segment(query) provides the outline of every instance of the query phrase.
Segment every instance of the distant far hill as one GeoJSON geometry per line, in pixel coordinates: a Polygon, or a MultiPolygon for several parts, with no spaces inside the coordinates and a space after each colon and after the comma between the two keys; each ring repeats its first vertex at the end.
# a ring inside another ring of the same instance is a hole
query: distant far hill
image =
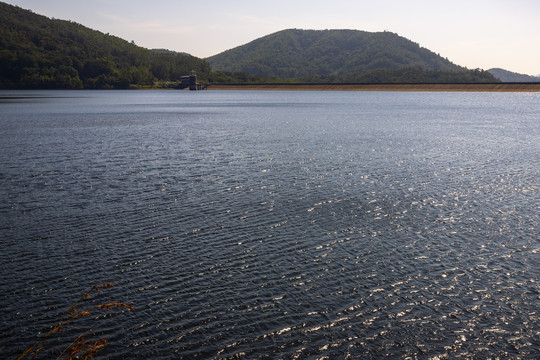
{"type": "Polygon", "coordinates": [[[468,70],[403,37],[390,32],[378,32],[374,33],[355,30],[309,30],[289,29],[274,33],[208,58],[213,70],[234,73],[246,73],[259,76],[295,79],[311,82],[491,82],[499,81],[489,73],[479,70],[468,70]]]}
{"type": "Polygon", "coordinates": [[[0,2],[0,88],[23,88],[28,89],[43,88],[66,89],[91,88],[125,88],[141,86],[153,86],[157,82],[164,83],[178,81],[182,75],[189,74],[191,70],[195,70],[200,78],[207,79],[210,72],[210,65],[205,61],[187,54],[161,50],[151,51],[119,38],[90,29],[74,22],[50,19],[27,10],[0,2]]]}
{"type": "Polygon", "coordinates": [[[502,69],[498,68],[494,68],[487,70],[494,76],[504,82],[540,82],[540,77],[538,77],[522,74],[517,73],[502,69]]]}

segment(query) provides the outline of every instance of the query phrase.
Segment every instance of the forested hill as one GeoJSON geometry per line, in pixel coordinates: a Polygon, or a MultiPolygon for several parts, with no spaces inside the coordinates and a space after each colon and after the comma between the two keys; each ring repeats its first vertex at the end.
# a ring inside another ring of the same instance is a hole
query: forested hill
{"type": "Polygon", "coordinates": [[[215,71],[241,72],[268,77],[293,78],[305,81],[342,82],[498,82],[490,73],[480,70],[467,70],[403,37],[390,32],[373,33],[355,30],[308,30],[288,29],[261,38],[211,57],[207,58],[215,71]]]}
{"type": "Polygon", "coordinates": [[[135,86],[148,86],[160,82],[177,81],[192,70],[197,71],[198,76],[203,80],[207,79],[210,73],[210,66],[206,61],[189,55],[163,51],[153,51],[140,47],[114,36],[95,31],[73,22],[60,20],[53,20],[26,10],[0,2],[0,88],[61,88],[66,89],[89,88],[127,88],[135,86]]]}
{"type": "Polygon", "coordinates": [[[174,87],[181,77],[195,70],[200,81],[221,83],[286,82],[339,82],[394,83],[421,82],[425,83],[472,82],[494,82],[498,81],[492,74],[479,70],[468,70],[458,66],[411,41],[390,32],[374,33],[352,30],[285,30],[262,38],[204,60],[184,53],[178,53],[162,49],[154,51],[140,47],[117,37],[102,33],[70,21],[50,19],[27,10],[0,2],[0,88],[45,89],[93,89],[126,88],[156,86],[161,87],[174,87]]]}

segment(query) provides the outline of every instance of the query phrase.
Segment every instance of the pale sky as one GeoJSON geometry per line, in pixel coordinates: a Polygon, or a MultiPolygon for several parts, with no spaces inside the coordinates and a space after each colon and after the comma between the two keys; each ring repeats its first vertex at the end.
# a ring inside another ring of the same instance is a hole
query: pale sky
{"type": "Polygon", "coordinates": [[[74,21],[88,27],[117,36],[147,48],[164,48],[187,53],[203,58],[216,54],[280,30],[292,28],[305,29],[353,29],[373,32],[387,30],[405,37],[461,66],[486,69],[498,67],[515,72],[533,75],[540,75],[540,0],[327,0],[124,0],[0,0],[54,18],[74,21]]]}

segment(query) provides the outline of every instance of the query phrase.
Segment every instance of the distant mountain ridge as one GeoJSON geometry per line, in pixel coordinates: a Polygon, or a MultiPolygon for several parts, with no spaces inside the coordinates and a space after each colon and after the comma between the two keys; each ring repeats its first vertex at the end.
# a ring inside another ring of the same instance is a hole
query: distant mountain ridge
{"type": "MultiPolygon", "coordinates": [[[[466,68],[459,66],[427,49],[421,47],[416,43],[391,32],[378,32],[374,33],[356,30],[310,30],[286,29],[263,37],[213,56],[206,59],[215,71],[240,72],[269,77],[304,79],[310,81],[377,81],[377,77],[381,79],[396,79],[402,81],[425,77],[434,79],[446,76],[448,72],[458,73],[469,72],[466,68]],[[402,75],[406,68],[409,75],[402,75]],[[369,72],[370,76],[358,76],[369,72]],[[430,72],[428,75],[421,72],[430,72]]],[[[491,74],[476,72],[479,79],[485,81],[497,81],[491,74]]]]}
{"type": "Polygon", "coordinates": [[[494,68],[486,70],[497,78],[504,82],[540,82],[540,77],[537,77],[524,74],[520,74],[499,68],[494,68]]]}

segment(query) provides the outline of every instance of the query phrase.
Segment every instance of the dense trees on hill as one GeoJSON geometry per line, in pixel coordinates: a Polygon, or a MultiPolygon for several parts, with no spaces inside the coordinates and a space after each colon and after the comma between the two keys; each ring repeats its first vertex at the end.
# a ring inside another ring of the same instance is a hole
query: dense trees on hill
{"type": "Polygon", "coordinates": [[[0,2],[0,88],[49,89],[96,89],[146,87],[174,87],[183,75],[195,70],[200,81],[218,83],[260,83],[323,82],[348,83],[357,82],[372,83],[421,82],[493,82],[498,80],[489,73],[478,70],[471,71],[458,66],[411,41],[389,32],[374,33],[352,30],[285,30],[259,39],[204,60],[192,56],[163,49],[149,50],[135,45],[117,37],[92,30],[74,22],[50,19],[27,10],[0,2]]]}
{"type": "Polygon", "coordinates": [[[379,69],[395,69],[407,67],[420,67],[441,70],[462,70],[464,69],[409,40],[389,32],[373,33],[354,30],[303,30],[291,29],[278,32],[253,41],[247,44],[224,52],[207,59],[215,70],[236,71],[243,71],[257,75],[300,78],[314,74],[318,74],[322,76],[356,74],[379,69]]]}
{"type": "Polygon", "coordinates": [[[215,70],[234,72],[243,72],[266,77],[294,78],[306,82],[450,82],[499,81],[488,73],[479,71],[470,71],[451,62],[409,40],[390,32],[372,33],[354,30],[305,30],[289,29],[272,34],[214,56],[207,59],[215,70]]]}
{"type": "Polygon", "coordinates": [[[372,83],[376,84],[385,83],[454,83],[495,83],[501,81],[488,72],[480,69],[470,70],[446,71],[425,69],[417,67],[409,67],[397,69],[379,69],[359,74],[340,77],[335,75],[325,76],[316,75],[295,79],[286,79],[274,77],[265,77],[256,75],[252,75],[242,72],[234,72],[219,71],[213,72],[209,78],[209,83],[244,84],[285,83],[293,84],[298,83],[310,84],[319,83],[332,83],[336,84],[355,83],[372,83]]]}
{"type": "Polygon", "coordinates": [[[425,69],[417,67],[409,67],[398,69],[378,69],[353,76],[347,77],[347,81],[361,83],[475,83],[500,82],[488,72],[479,69],[471,70],[458,70],[454,71],[448,70],[447,71],[431,69],[425,69]]]}
{"type": "Polygon", "coordinates": [[[245,72],[237,72],[217,71],[213,71],[210,75],[208,79],[210,83],[226,84],[227,83],[253,84],[268,83],[297,83],[301,80],[297,79],[286,79],[275,77],[268,77],[257,75],[252,75],[245,72]]]}
{"type": "Polygon", "coordinates": [[[98,32],[69,21],[53,20],[4,3],[0,3],[0,88],[64,88],[68,89],[87,88],[128,88],[134,85],[152,85],[156,82],[178,81],[182,75],[186,75],[192,70],[196,70],[200,78],[206,79],[210,72],[210,66],[206,61],[189,55],[171,52],[153,51],[140,47],[119,38],[98,32]]]}

